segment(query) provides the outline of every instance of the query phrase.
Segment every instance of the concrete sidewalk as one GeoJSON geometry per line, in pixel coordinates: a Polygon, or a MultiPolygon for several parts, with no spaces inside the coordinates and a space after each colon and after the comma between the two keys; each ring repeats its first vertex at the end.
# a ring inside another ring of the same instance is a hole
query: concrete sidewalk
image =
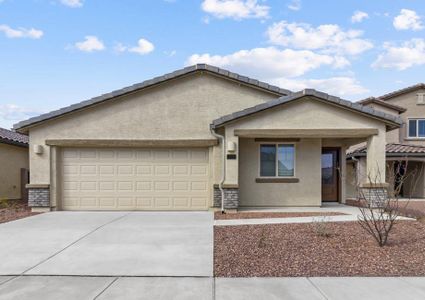
{"type": "Polygon", "coordinates": [[[358,300],[374,300],[379,299],[394,300],[398,299],[409,300],[425,299],[425,278],[414,277],[388,278],[365,277],[313,278],[298,277],[290,278],[229,278],[193,277],[92,277],[70,276],[23,276],[19,277],[0,277],[0,299],[46,300],[89,299],[124,299],[128,300],[137,299],[175,299],[236,300],[276,299],[295,300],[358,300]]]}
{"type": "MultiPolygon", "coordinates": [[[[325,216],[303,217],[277,218],[242,219],[214,220],[214,226],[225,226],[248,225],[275,224],[304,223],[312,223],[316,221],[325,222],[351,222],[358,221],[358,218],[361,214],[359,208],[341,204],[328,204],[322,207],[305,207],[271,208],[253,208],[255,209],[250,208],[240,209],[241,212],[245,211],[248,212],[285,212],[292,213],[296,212],[301,213],[325,213],[332,212],[345,214],[343,215],[325,216]]],[[[410,220],[414,221],[414,219],[403,217],[398,217],[399,220],[410,220]]]]}

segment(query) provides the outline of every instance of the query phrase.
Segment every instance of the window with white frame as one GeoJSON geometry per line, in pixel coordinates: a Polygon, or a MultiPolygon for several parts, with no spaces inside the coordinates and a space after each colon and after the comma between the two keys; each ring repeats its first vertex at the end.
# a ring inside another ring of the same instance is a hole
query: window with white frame
{"type": "Polygon", "coordinates": [[[295,144],[260,144],[260,177],[294,177],[295,153],[295,144]]]}
{"type": "Polygon", "coordinates": [[[408,137],[411,138],[425,138],[425,119],[409,119],[408,122],[408,137]]]}

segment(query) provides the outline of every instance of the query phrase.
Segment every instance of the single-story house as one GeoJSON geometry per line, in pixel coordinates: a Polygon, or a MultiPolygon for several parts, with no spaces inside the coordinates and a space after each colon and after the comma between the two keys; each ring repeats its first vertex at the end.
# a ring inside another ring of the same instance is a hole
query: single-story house
{"type": "Polygon", "coordinates": [[[0,200],[7,199],[5,200],[27,199],[27,191],[25,186],[28,182],[29,154],[28,153],[28,136],[2,128],[0,128],[0,200]]]}
{"type": "Polygon", "coordinates": [[[345,154],[348,147],[363,142],[367,143],[367,170],[375,174],[382,168],[381,174],[385,177],[385,154],[386,132],[401,126],[398,117],[310,89],[294,93],[260,81],[208,65],[198,64],[18,123],[14,129],[30,136],[30,165],[29,204],[36,210],[205,210],[223,205],[226,210],[241,207],[302,206],[319,206],[325,201],[345,201],[345,154]]]}

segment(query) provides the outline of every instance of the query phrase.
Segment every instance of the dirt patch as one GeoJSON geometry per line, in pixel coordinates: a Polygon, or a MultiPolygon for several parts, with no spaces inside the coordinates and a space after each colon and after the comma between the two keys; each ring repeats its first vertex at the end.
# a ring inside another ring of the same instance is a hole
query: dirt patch
{"type": "Polygon", "coordinates": [[[373,239],[355,222],[327,223],[327,230],[330,234],[329,237],[319,235],[312,224],[285,224],[230,226],[215,226],[214,231],[214,275],[222,277],[262,277],[301,276],[425,276],[425,223],[410,221],[400,221],[395,227],[387,246],[379,247],[373,239]]]}
{"type": "Polygon", "coordinates": [[[327,216],[347,215],[343,213],[333,212],[243,212],[229,213],[223,214],[219,211],[214,214],[215,220],[238,219],[247,219],[270,218],[281,218],[304,217],[327,216]]]}
{"type": "Polygon", "coordinates": [[[35,213],[31,212],[31,207],[30,209],[27,205],[27,201],[17,200],[3,200],[0,204],[0,223],[3,223],[19,219],[38,214],[39,213],[35,213]]]}

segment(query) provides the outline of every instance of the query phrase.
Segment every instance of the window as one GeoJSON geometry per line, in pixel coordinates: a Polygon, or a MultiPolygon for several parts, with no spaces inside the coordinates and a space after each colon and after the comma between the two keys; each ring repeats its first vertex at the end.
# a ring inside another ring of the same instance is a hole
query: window
{"type": "Polygon", "coordinates": [[[410,119],[408,122],[408,137],[411,138],[425,138],[425,119],[410,119]]]}
{"type": "Polygon", "coordinates": [[[294,176],[295,145],[291,144],[260,144],[260,177],[290,177],[294,176]]]}

